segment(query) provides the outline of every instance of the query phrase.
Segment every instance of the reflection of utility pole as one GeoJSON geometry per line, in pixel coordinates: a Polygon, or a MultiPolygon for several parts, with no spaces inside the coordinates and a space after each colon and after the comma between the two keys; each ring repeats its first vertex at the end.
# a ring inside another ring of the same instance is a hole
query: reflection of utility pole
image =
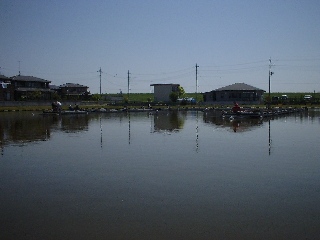
{"type": "Polygon", "coordinates": [[[269,130],[268,128],[269,132],[269,155],[271,155],[271,124],[270,126],[271,122],[270,124],[270,118],[268,122],[269,124],[269,130]]]}
{"type": "Polygon", "coordinates": [[[197,73],[197,68],[199,67],[196,63],[196,103],[198,100],[198,86],[197,73]]]}
{"type": "Polygon", "coordinates": [[[100,74],[100,94],[101,96],[101,72],[102,74],[101,66],[100,69],[96,72],[99,72],[100,74]]]}
{"type": "Polygon", "coordinates": [[[128,132],[129,136],[128,137],[128,142],[130,146],[131,140],[131,129],[130,114],[130,110],[128,113],[128,128],[129,126],[128,132]]]}
{"type": "Polygon", "coordinates": [[[100,145],[101,149],[103,145],[103,140],[102,131],[102,127],[101,118],[101,114],[100,117],[100,145]]]}
{"type": "Polygon", "coordinates": [[[271,65],[272,67],[271,61],[271,57],[269,60],[269,85],[268,100],[268,110],[270,107],[271,100],[270,85],[270,79],[273,74],[274,74],[271,70],[271,65]]]}
{"type": "Polygon", "coordinates": [[[199,113],[197,110],[196,115],[196,151],[198,154],[199,150],[199,132],[198,117],[199,113]]]}

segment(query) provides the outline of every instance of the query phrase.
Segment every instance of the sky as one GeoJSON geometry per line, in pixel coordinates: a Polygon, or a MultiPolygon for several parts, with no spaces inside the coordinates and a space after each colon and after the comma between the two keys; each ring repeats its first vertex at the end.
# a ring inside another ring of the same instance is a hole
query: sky
{"type": "Polygon", "coordinates": [[[0,74],[10,77],[18,74],[43,78],[58,86],[67,83],[76,83],[88,86],[91,93],[100,93],[100,75],[99,71],[101,67],[101,93],[108,93],[146,93],[153,92],[152,84],[165,84],[170,83],[179,84],[189,93],[196,92],[206,92],[235,83],[245,83],[267,91],[269,86],[269,68],[274,73],[271,77],[271,92],[320,92],[320,0],[314,0],[197,0],[103,0],[57,0],[53,1],[33,0],[0,0],[0,74]]]}

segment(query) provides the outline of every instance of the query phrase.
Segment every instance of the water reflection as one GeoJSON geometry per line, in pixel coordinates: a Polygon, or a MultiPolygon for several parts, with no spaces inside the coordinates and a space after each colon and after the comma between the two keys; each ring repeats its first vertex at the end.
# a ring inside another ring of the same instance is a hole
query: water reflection
{"type": "Polygon", "coordinates": [[[238,119],[226,118],[222,118],[220,113],[218,112],[205,112],[203,116],[203,121],[206,123],[211,124],[224,128],[228,129],[228,130],[236,133],[239,132],[244,132],[253,130],[259,127],[263,124],[263,120],[261,119],[252,119],[248,118],[238,119]]]}
{"type": "Polygon", "coordinates": [[[271,127],[270,118],[268,121],[268,134],[269,146],[268,151],[269,149],[269,155],[271,155],[271,127]]]}
{"type": "MultiPolygon", "coordinates": [[[[150,123],[150,133],[161,132],[174,132],[179,133],[184,128],[186,120],[190,117],[194,118],[195,139],[196,151],[199,151],[199,126],[203,123],[226,130],[233,133],[241,133],[255,130],[261,128],[262,124],[268,123],[269,151],[269,155],[271,152],[271,124],[270,119],[236,119],[222,118],[220,112],[217,111],[207,112],[166,111],[160,111],[152,113],[129,113],[74,115],[65,115],[61,116],[55,115],[43,116],[38,113],[27,112],[9,113],[0,113],[0,146],[3,155],[3,147],[8,144],[22,144],[30,142],[47,141],[51,136],[53,131],[60,131],[68,133],[77,133],[89,130],[90,121],[95,120],[100,123],[100,144],[102,149],[103,143],[103,121],[112,117],[115,121],[127,123],[128,144],[132,142],[131,136],[132,128],[132,124],[142,118],[147,118],[150,123]]],[[[308,111],[293,115],[295,121],[303,123],[308,122],[314,123],[315,121],[320,123],[319,115],[320,111],[308,111]]],[[[277,117],[273,119],[281,118],[286,119],[286,117],[277,117]]]]}
{"type": "Polygon", "coordinates": [[[67,132],[75,132],[88,131],[89,117],[88,115],[69,115],[71,116],[66,115],[68,116],[63,116],[60,118],[61,124],[61,130],[67,132]]]}
{"type": "Polygon", "coordinates": [[[53,121],[53,119],[44,119],[37,117],[32,113],[21,113],[17,114],[7,113],[2,113],[0,120],[0,141],[2,146],[7,143],[22,144],[26,142],[37,141],[45,141],[49,139],[51,134],[51,130],[57,123],[57,121],[53,121]]]}
{"type": "Polygon", "coordinates": [[[89,117],[87,115],[79,116],[76,115],[72,116],[60,116],[56,115],[46,116],[41,116],[41,115],[29,112],[23,112],[19,113],[1,113],[0,124],[0,143],[2,147],[7,144],[16,144],[20,145],[29,142],[44,141],[49,140],[53,131],[75,132],[86,131],[88,130],[89,121],[89,117]]]}
{"type": "Polygon", "coordinates": [[[32,141],[50,139],[39,144],[28,144],[23,147],[9,146],[4,157],[0,156],[1,194],[0,211],[3,217],[0,239],[210,239],[315,239],[319,236],[320,214],[319,170],[319,113],[314,120],[311,114],[303,118],[300,125],[300,114],[257,123],[242,121],[236,123],[236,133],[233,125],[235,121],[222,120],[217,114],[194,112],[162,112],[155,116],[146,113],[92,114],[81,116],[44,117],[27,113],[0,114],[1,141],[32,141]],[[11,161],[20,158],[24,161],[11,161]]]}
{"type": "Polygon", "coordinates": [[[171,132],[178,131],[183,128],[185,119],[183,116],[183,112],[175,111],[170,111],[168,112],[164,111],[162,112],[160,111],[155,114],[154,115],[154,132],[158,132],[167,131],[171,132]]]}

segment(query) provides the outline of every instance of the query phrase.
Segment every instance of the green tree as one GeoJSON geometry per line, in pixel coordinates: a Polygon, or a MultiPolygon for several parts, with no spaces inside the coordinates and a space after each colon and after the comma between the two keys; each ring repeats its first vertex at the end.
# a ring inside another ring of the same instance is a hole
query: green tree
{"type": "Polygon", "coordinates": [[[185,94],[185,91],[183,87],[179,86],[178,89],[178,98],[182,98],[185,94]]]}
{"type": "Polygon", "coordinates": [[[177,102],[178,96],[179,98],[179,93],[177,92],[171,92],[169,96],[170,100],[173,102],[177,102]]]}
{"type": "Polygon", "coordinates": [[[100,94],[93,94],[92,96],[92,100],[95,101],[99,101],[101,98],[100,94]]]}

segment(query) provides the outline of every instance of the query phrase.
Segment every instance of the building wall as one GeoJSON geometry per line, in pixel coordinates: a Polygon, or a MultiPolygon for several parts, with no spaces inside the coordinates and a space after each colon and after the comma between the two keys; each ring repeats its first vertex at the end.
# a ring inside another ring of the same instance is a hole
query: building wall
{"type": "Polygon", "coordinates": [[[88,87],[62,87],[61,89],[61,93],[64,94],[81,94],[85,92],[87,92],[88,87]]]}
{"type": "Polygon", "coordinates": [[[9,101],[14,100],[14,86],[12,84],[8,83],[3,83],[3,82],[1,83],[0,81],[0,101],[9,101]]]}
{"type": "Polygon", "coordinates": [[[262,102],[263,100],[263,91],[211,91],[213,92],[209,92],[205,93],[205,101],[207,102],[220,103],[231,103],[235,102],[242,103],[252,103],[257,104],[262,102]]]}
{"type": "Polygon", "coordinates": [[[170,96],[171,92],[179,91],[178,90],[178,86],[180,85],[172,84],[164,84],[162,85],[154,85],[154,100],[158,102],[169,102],[170,100],[170,96]]]}

